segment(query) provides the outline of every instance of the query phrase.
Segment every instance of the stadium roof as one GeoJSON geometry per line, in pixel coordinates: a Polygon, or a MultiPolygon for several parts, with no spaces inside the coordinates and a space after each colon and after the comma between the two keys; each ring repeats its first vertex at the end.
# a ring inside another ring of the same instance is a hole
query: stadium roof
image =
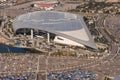
{"type": "Polygon", "coordinates": [[[119,76],[114,79],[112,80],[120,80],[120,76],[119,76]]]}
{"type": "Polygon", "coordinates": [[[96,46],[91,35],[90,36],[89,30],[88,30],[86,25],[83,19],[83,16],[79,16],[74,14],[64,12],[54,11],[34,11],[36,12],[32,12],[25,14],[21,15],[15,18],[13,22],[13,27],[15,31],[20,28],[31,28],[38,29],[50,32],[58,35],[69,39],[76,42],[96,49],[96,46]]]}

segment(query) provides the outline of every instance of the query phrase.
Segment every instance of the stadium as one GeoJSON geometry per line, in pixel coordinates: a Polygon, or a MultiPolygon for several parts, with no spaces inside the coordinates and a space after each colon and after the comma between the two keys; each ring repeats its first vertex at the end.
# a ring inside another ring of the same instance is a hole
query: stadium
{"type": "Polygon", "coordinates": [[[62,44],[78,46],[83,47],[87,47],[85,46],[92,48],[97,49],[97,48],[91,35],[84,21],[83,16],[81,16],[74,14],[65,12],[53,11],[34,11],[36,12],[32,12],[21,15],[17,17],[13,20],[13,27],[14,31],[18,31],[16,30],[25,28],[30,29],[31,29],[31,38],[33,38],[34,32],[33,34],[33,29],[42,30],[40,31],[45,31],[47,35],[47,39],[49,43],[51,39],[51,33],[55,35],[54,39],[53,40],[54,42],[62,44]]]}

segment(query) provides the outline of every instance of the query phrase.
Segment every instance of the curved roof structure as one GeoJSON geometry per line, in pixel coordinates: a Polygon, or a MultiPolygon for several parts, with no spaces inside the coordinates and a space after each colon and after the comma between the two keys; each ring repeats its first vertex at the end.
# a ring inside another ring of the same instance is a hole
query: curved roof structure
{"type": "Polygon", "coordinates": [[[64,12],[54,11],[34,11],[36,12],[32,12],[25,14],[21,15],[15,18],[13,22],[13,27],[15,31],[20,28],[31,28],[38,29],[50,32],[58,35],[69,39],[76,42],[96,49],[96,46],[91,35],[90,36],[89,30],[88,30],[86,25],[83,19],[83,16],[79,16],[74,14],[64,12]]]}

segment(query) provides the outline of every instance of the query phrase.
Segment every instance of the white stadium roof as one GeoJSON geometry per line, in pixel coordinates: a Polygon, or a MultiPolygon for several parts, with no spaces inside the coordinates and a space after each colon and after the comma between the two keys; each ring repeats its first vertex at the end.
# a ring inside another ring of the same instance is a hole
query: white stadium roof
{"type": "Polygon", "coordinates": [[[32,12],[25,14],[21,15],[15,18],[13,22],[13,27],[15,31],[20,28],[30,28],[42,30],[50,32],[55,34],[66,38],[76,42],[96,49],[96,46],[91,35],[90,36],[89,30],[88,30],[86,25],[83,19],[83,16],[79,16],[74,14],[64,12],[54,11],[34,11],[36,12],[32,12]]]}

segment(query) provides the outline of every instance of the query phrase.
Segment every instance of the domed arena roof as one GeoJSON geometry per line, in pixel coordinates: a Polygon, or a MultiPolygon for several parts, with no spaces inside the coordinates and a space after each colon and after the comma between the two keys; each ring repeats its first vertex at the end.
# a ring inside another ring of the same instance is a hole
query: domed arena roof
{"type": "Polygon", "coordinates": [[[42,30],[47,31],[66,38],[76,42],[96,49],[96,46],[91,35],[90,36],[89,30],[88,30],[86,25],[83,19],[83,16],[79,16],[75,14],[65,12],[53,11],[34,11],[36,12],[32,12],[21,15],[15,18],[13,22],[13,27],[16,32],[17,29],[24,28],[29,28],[42,30]]]}

